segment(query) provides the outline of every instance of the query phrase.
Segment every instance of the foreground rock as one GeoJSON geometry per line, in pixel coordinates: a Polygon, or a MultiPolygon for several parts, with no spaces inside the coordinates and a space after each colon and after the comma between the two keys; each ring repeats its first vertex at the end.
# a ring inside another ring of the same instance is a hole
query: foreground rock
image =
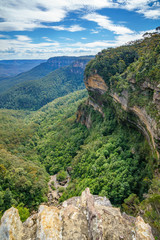
{"type": "Polygon", "coordinates": [[[82,193],[81,197],[74,197],[64,202],[62,206],[58,208],[53,206],[48,207],[44,205],[40,205],[38,213],[28,218],[25,223],[21,223],[18,212],[15,208],[11,208],[5,212],[1,220],[0,233],[0,240],[61,240],[59,239],[68,240],[117,240],[121,239],[130,240],[154,240],[152,235],[150,226],[144,223],[143,219],[140,217],[136,218],[130,217],[125,214],[121,215],[119,208],[112,207],[108,199],[104,197],[95,196],[91,195],[88,188],[82,193]]]}

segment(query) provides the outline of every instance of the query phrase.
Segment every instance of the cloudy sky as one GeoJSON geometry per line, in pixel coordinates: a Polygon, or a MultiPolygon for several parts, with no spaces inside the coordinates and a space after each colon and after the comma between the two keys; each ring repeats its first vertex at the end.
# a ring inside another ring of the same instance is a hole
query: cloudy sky
{"type": "Polygon", "coordinates": [[[160,26],[160,1],[154,0],[0,0],[0,59],[46,59],[50,57],[64,55],[88,55],[95,54],[105,48],[118,46],[132,40],[138,39],[147,31],[153,31],[156,27],[160,26]]]}

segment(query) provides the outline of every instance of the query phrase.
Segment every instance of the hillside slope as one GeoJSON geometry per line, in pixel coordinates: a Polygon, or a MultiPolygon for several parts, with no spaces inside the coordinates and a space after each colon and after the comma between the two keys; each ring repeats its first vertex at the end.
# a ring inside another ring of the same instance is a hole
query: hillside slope
{"type": "MultiPolygon", "coordinates": [[[[61,135],[67,137],[67,131],[69,131],[69,123],[68,119],[72,116],[74,117],[73,123],[76,117],[75,112],[82,99],[87,96],[87,92],[83,90],[55,100],[51,103],[47,105],[40,110],[36,112],[0,109],[0,183],[0,218],[2,213],[13,205],[22,210],[22,217],[27,218],[29,213],[28,209],[31,211],[37,207],[42,202],[47,201],[47,197],[48,187],[47,182],[49,179],[46,170],[48,170],[47,165],[47,160],[45,164],[39,160],[39,154],[36,149],[37,143],[35,143],[45,135],[46,141],[49,141],[49,135],[47,138],[45,130],[53,129],[55,125],[55,130],[58,135],[63,125],[63,134],[61,131],[61,135]],[[46,116],[48,118],[48,122],[46,125],[46,116]],[[40,128],[42,128],[41,134],[39,132],[40,128]]],[[[74,140],[76,131],[80,142],[81,136],[80,130],[73,129],[71,134],[74,140]]],[[[80,143],[75,142],[75,149],[79,148],[80,143]]],[[[58,149],[58,139],[55,139],[55,143],[58,149]]],[[[40,143],[43,147],[46,144],[40,143]]]]}
{"type": "MultiPolygon", "coordinates": [[[[160,34],[154,34],[150,37],[147,37],[142,40],[130,43],[129,45],[124,46],[113,49],[105,50],[97,54],[95,58],[86,66],[85,73],[85,84],[89,94],[89,99],[78,108],[78,121],[90,128],[92,128],[92,121],[89,121],[90,113],[88,109],[92,108],[101,114],[104,119],[106,108],[111,107],[118,121],[122,122],[124,127],[128,125],[134,127],[143,134],[149,145],[148,149],[150,152],[150,156],[148,153],[148,161],[152,170],[153,176],[153,180],[151,181],[145,177],[145,181],[151,183],[149,191],[143,200],[141,204],[139,204],[136,195],[132,194],[125,200],[123,206],[125,210],[133,214],[137,212],[145,217],[146,221],[150,222],[156,237],[160,236],[160,169],[159,157],[160,149],[160,34]]],[[[135,178],[134,183],[138,181],[135,178]]],[[[146,153],[144,149],[142,153],[146,153]]]]}
{"type": "MultiPolygon", "coordinates": [[[[88,62],[90,58],[79,58],[70,65],[66,67],[60,68],[50,73],[43,78],[35,80],[30,81],[26,81],[11,88],[7,91],[0,95],[0,108],[15,109],[21,109],[36,110],[51,101],[58,97],[64,96],[71,92],[84,88],[83,76],[85,67],[88,62]]],[[[69,57],[69,61],[71,60],[69,57]]]]}
{"type": "Polygon", "coordinates": [[[66,189],[58,189],[64,193],[59,200],[60,202],[71,197],[79,195],[86,187],[90,187],[92,194],[104,196],[108,197],[114,205],[120,206],[132,193],[134,197],[129,203],[135,215],[139,211],[137,205],[143,198],[143,194],[147,192],[151,183],[153,172],[153,161],[149,146],[142,134],[132,126],[125,124],[118,119],[112,105],[105,105],[105,110],[103,114],[98,112],[91,105],[86,105],[86,101],[87,94],[85,90],[81,90],[55,100],[34,112],[11,110],[0,110],[0,128],[1,140],[0,145],[1,149],[0,168],[1,179],[0,204],[1,210],[7,209],[13,205],[19,209],[21,218],[25,220],[28,216],[26,208],[31,210],[37,207],[45,198],[47,190],[46,181],[47,178],[46,171],[51,175],[68,170],[71,180],[66,189]],[[81,124],[76,121],[76,110],[79,105],[77,115],[77,119],[86,124],[89,128],[81,124]],[[10,197],[8,201],[4,201],[9,195],[10,197]],[[86,100],[82,104],[82,99],[86,100]]]}
{"type": "MultiPolygon", "coordinates": [[[[45,76],[51,72],[61,67],[67,66],[71,64],[78,59],[80,58],[76,57],[71,57],[64,56],[60,57],[54,57],[47,60],[46,62],[42,63],[28,71],[20,74],[14,77],[8,78],[1,78],[0,81],[1,88],[0,89],[0,93],[2,93],[12,87],[20,83],[27,81],[39,79],[45,76]]],[[[88,61],[92,58],[94,57],[93,56],[89,57],[82,57],[88,59],[88,61]]]]}

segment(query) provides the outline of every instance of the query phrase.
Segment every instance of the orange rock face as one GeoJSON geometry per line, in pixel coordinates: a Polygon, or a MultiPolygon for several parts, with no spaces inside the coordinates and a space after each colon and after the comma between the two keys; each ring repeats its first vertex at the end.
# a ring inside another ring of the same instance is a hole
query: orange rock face
{"type": "Polygon", "coordinates": [[[85,81],[85,85],[87,89],[91,89],[98,90],[102,93],[105,93],[108,89],[108,88],[105,82],[102,77],[97,74],[95,74],[91,76],[86,80],[88,81],[85,81]]]}
{"type": "MultiPolygon", "coordinates": [[[[160,129],[154,118],[149,115],[146,110],[145,107],[140,107],[135,104],[135,106],[130,107],[129,104],[129,98],[127,90],[123,90],[119,96],[113,89],[109,89],[104,80],[101,76],[96,73],[92,75],[85,79],[85,85],[87,89],[93,92],[97,92],[96,99],[90,97],[89,100],[91,99],[94,101],[89,102],[89,106],[90,105],[92,105],[94,109],[98,111],[103,115],[103,110],[100,105],[103,105],[103,101],[99,103],[98,94],[102,95],[103,94],[107,92],[113,98],[113,102],[120,103],[122,109],[127,112],[131,112],[138,117],[139,121],[134,123],[142,132],[147,139],[151,147],[152,151],[156,153],[158,159],[160,156],[159,152],[160,146],[159,142],[160,138],[160,129]]],[[[157,86],[152,86],[149,82],[145,82],[140,86],[143,91],[148,88],[154,90],[153,99],[153,103],[155,103],[160,115],[160,84],[157,86]]],[[[136,83],[133,78],[128,82],[132,83],[132,85],[136,83]]],[[[81,115],[81,120],[83,117],[81,113],[81,115]]]]}

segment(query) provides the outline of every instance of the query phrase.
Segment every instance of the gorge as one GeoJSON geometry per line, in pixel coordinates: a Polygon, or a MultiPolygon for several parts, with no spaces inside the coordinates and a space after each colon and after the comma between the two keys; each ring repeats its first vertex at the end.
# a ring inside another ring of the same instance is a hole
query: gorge
{"type": "MultiPolygon", "coordinates": [[[[59,77],[63,71],[65,81],[61,81],[57,77],[56,85],[57,89],[63,88],[59,95],[54,95],[52,91],[54,101],[43,104],[35,105],[33,109],[38,111],[26,111],[18,104],[18,110],[8,109],[0,109],[0,115],[2,140],[1,141],[0,174],[2,186],[0,190],[1,224],[0,229],[0,239],[11,240],[74,239],[100,239],[115,240],[119,239],[134,240],[143,240],[160,239],[160,168],[159,164],[160,142],[160,34],[153,35],[117,48],[103,50],[99,53],[86,65],[89,59],[80,59],[74,62],[68,67],[58,69],[49,74],[49,80],[52,84],[58,71],[59,77]],[[54,175],[63,171],[70,174],[70,181],[65,189],[57,189],[62,192],[58,207],[47,203],[46,197],[48,189],[47,184],[50,175],[54,175]],[[87,90],[76,91],[65,96],[64,88],[76,90],[83,88],[80,81],[76,89],[71,85],[78,81],[75,75],[82,75],[85,65],[84,82],[87,90]],[[9,200],[5,206],[6,196],[10,196],[9,200]],[[71,75],[74,81],[69,82],[71,75]],[[23,224],[21,220],[23,216],[23,224]]],[[[46,78],[41,79],[42,84],[46,78]]]]}

